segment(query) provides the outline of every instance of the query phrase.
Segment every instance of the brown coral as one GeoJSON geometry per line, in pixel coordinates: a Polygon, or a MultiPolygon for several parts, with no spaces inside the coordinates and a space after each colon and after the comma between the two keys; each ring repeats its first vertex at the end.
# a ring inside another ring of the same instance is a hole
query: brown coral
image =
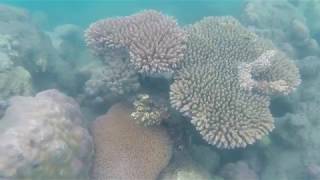
{"type": "Polygon", "coordinates": [[[155,180],[162,169],[166,166],[170,159],[171,155],[171,146],[169,138],[165,130],[161,128],[147,128],[139,126],[131,119],[130,114],[133,109],[124,104],[116,104],[109,110],[107,114],[100,117],[93,123],[92,130],[96,147],[96,155],[93,172],[94,179],[110,179],[125,180],[129,179],[134,180],[155,180]]]}
{"type": "Polygon", "coordinates": [[[110,48],[126,47],[130,54],[130,60],[139,72],[144,73],[149,73],[170,72],[177,67],[183,58],[186,47],[186,34],[184,30],[178,26],[175,19],[153,10],[146,10],[130,16],[115,18],[110,18],[93,23],[88,29],[85,34],[87,45],[94,50],[97,54],[102,55],[110,48]]]}
{"type": "Polygon", "coordinates": [[[134,111],[130,114],[131,116],[136,122],[137,123],[146,127],[156,125],[160,125],[161,122],[169,116],[168,110],[165,104],[159,101],[160,100],[157,101],[149,95],[147,94],[139,94],[133,103],[134,107],[134,111]]]}

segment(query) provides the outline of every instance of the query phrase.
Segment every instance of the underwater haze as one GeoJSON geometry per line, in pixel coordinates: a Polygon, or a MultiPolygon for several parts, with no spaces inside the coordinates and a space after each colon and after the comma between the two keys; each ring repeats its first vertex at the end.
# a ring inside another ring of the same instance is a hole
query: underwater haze
{"type": "Polygon", "coordinates": [[[320,0],[156,0],[152,1],[142,0],[0,0],[0,180],[206,180],[320,180],[320,32],[320,0]]]}
{"type": "Polygon", "coordinates": [[[79,0],[65,0],[67,1],[59,0],[1,0],[0,3],[4,3],[25,8],[36,14],[39,13],[44,13],[47,19],[45,23],[47,26],[51,28],[60,24],[70,23],[85,27],[97,19],[101,19],[106,17],[131,15],[131,14],[144,9],[153,9],[161,11],[178,18],[180,23],[191,23],[205,16],[216,15],[233,15],[237,16],[241,13],[241,9],[244,4],[244,0],[201,0],[197,1],[193,0],[156,0],[152,1],[144,0],[79,0]]]}

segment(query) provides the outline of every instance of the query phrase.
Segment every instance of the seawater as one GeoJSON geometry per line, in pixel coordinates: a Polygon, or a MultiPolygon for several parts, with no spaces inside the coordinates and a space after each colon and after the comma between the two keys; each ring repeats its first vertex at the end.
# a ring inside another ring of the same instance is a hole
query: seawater
{"type": "Polygon", "coordinates": [[[198,1],[188,0],[172,0],[174,1],[166,0],[162,1],[158,0],[153,1],[139,0],[122,0],[118,1],[114,0],[95,0],[91,1],[87,0],[68,0],[64,1],[60,0],[1,0],[0,2],[3,3],[14,5],[25,8],[35,13],[38,12],[45,12],[48,18],[47,24],[50,28],[60,24],[64,24],[68,23],[75,24],[82,26],[86,26],[98,19],[115,16],[122,16],[129,15],[138,11],[146,9],[153,9],[158,10],[178,18],[180,23],[191,23],[205,16],[216,15],[232,15],[236,16],[240,14],[242,6],[244,4],[242,0],[202,0],[198,1]]]}

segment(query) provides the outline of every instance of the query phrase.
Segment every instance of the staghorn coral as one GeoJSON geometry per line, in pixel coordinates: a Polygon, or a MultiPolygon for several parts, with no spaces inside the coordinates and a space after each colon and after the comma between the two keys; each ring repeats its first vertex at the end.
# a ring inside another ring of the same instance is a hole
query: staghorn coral
{"type": "Polygon", "coordinates": [[[146,10],[130,16],[115,18],[110,18],[93,23],[88,29],[85,34],[87,45],[94,50],[95,53],[102,55],[109,49],[123,47],[127,48],[130,54],[130,61],[140,73],[147,73],[149,74],[165,72],[172,72],[182,60],[186,47],[186,34],[184,30],[178,26],[176,21],[174,18],[164,15],[159,12],[152,10],[146,10]]]}
{"type": "Polygon", "coordinates": [[[168,110],[164,104],[154,100],[150,95],[146,94],[139,94],[136,98],[133,104],[134,106],[134,110],[135,111],[130,114],[131,116],[136,122],[137,123],[147,127],[147,126],[160,125],[163,119],[167,118],[168,116],[168,110]]]}
{"type": "Polygon", "coordinates": [[[68,97],[56,90],[47,90],[37,94],[35,97],[25,97],[19,96],[11,98],[9,106],[0,122],[0,177],[11,179],[82,179],[87,177],[90,165],[90,161],[93,151],[93,146],[91,137],[88,132],[84,127],[84,121],[78,105],[72,98],[68,97]]]}
{"type": "MultiPolygon", "coordinates": [[[[191,122],[196,128],[207,142],[220,148],[230,148],[245,147],[266,135],[274,128],[273,119],[269,109],[270,102],[270,98],[264,94],[248,91],[240,85],[244,82],[239,76],[240,72],[238,67],[243,63],[251,63],[258,59],[264,52],[275,49],[271,42],[260,38],[245,28],[235,19],[231,17],[207,17],[188,28],[189,35],[188,46],[183,66],[177,73],[174,81],[170,88],[170,101],[172,106],[187,116],[191,118],[191,122]]],[[[293,90],[299,81],[299,75],[297,69],[291,61],[285,55],[271,61],[271,67],[277,66],[275,70],[263,71],[263,73],[259,73],[255,80],[267,80],[269,81],[284,80],[293,87],[287,88],[293,90]]]]}
{"type": "Polygon", "coordinates": [[[124,104],[116,104],[109,110],[107,114],[99,117],[93,122],[92,129],[96,150],[95,160],[93,170],[93,179],[110,179],[125,180],[129,179],[134,180],[155,180],[161,171],[169,162],[171,155],[171,142],[165,130],[160,127],[146,128],[135,124],[130,115],[133,109],[124,104]]]}

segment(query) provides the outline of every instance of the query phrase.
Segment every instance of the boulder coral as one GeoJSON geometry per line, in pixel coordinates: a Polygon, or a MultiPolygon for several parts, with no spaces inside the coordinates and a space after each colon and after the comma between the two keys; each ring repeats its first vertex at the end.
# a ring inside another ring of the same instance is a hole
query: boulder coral
{"type": "Polygon", "coordinates": [[[83,179],[87,178],[90,167],[90,162],[93,152],[93,145],[91,137],[85,127],[84,120],[78,105],[72,98],[68,97],[56,90],[47,90],[37,94],[35,97],[27,97],[17,96],[10,99],[9,106],[0,122],[0,175],[1,179],[71,179],[83,179]]]}
{"type": "Polygon", "coordinates": [[[122,103],[119,103],[112,106],[107,113],[108,114],[99,117],[94,121],[91,129],[94,139],[96,150],[95,159],[93,169],[93,179],[102,180],[107,179],[128,180],[126,179],[137,180],[156,180],[160,172],[168,163],[171,157],[171,143],[168,135],[165,130],[160,127],[147,128],[137,125],[131,117],[132,107],[122,103]]]}
{"type": "Polygon", "coordinates": [[[109,18],[98,21],[90,25],[85,34],[87,44],[97,55],[102,55],[109,49],[123,47],[127,49],[130,55],[130,61],[139,72],[149,74],[167,72],[171,72],[176,68],[183,58],[184,52],[185,54],[187,36],[184,30],[178,26],[176,21],[173,17],[167,16],[154,10],[145,10],[129,16],[114,18],[109,18]]]}
{"type": "Polygon", "coordinates": [[[270,98],[267,94],[271,89],[287,94],[296,88],[300,81],[299,72],[292,60],[276,49],[271,42],[259,37],[245,28],[235,19],[231,17],[206,17],[188,28],[188,38],[187,51],[183,63],[182,68],[178,70],[174,78],[174,81],[170,88],[170,101],[172,106],[186,116],[191,118],[191,122],[196,128],[207,142],[220,148],[232,149],[230,148],[246,147],[270,132],[274,127],[273,118],[269,110],[270,98]],[[260,61],[267,64],[262,68],[257,65],[260,61]],[[251,68],[241,66],[246,63],[251,68]],[[257,88],[253,88],[255,83],[257,88]],[[273,54],[264,54],[270,52],[273,54]],[[261,89],[258,91],[253,89],[261,89]]]}

